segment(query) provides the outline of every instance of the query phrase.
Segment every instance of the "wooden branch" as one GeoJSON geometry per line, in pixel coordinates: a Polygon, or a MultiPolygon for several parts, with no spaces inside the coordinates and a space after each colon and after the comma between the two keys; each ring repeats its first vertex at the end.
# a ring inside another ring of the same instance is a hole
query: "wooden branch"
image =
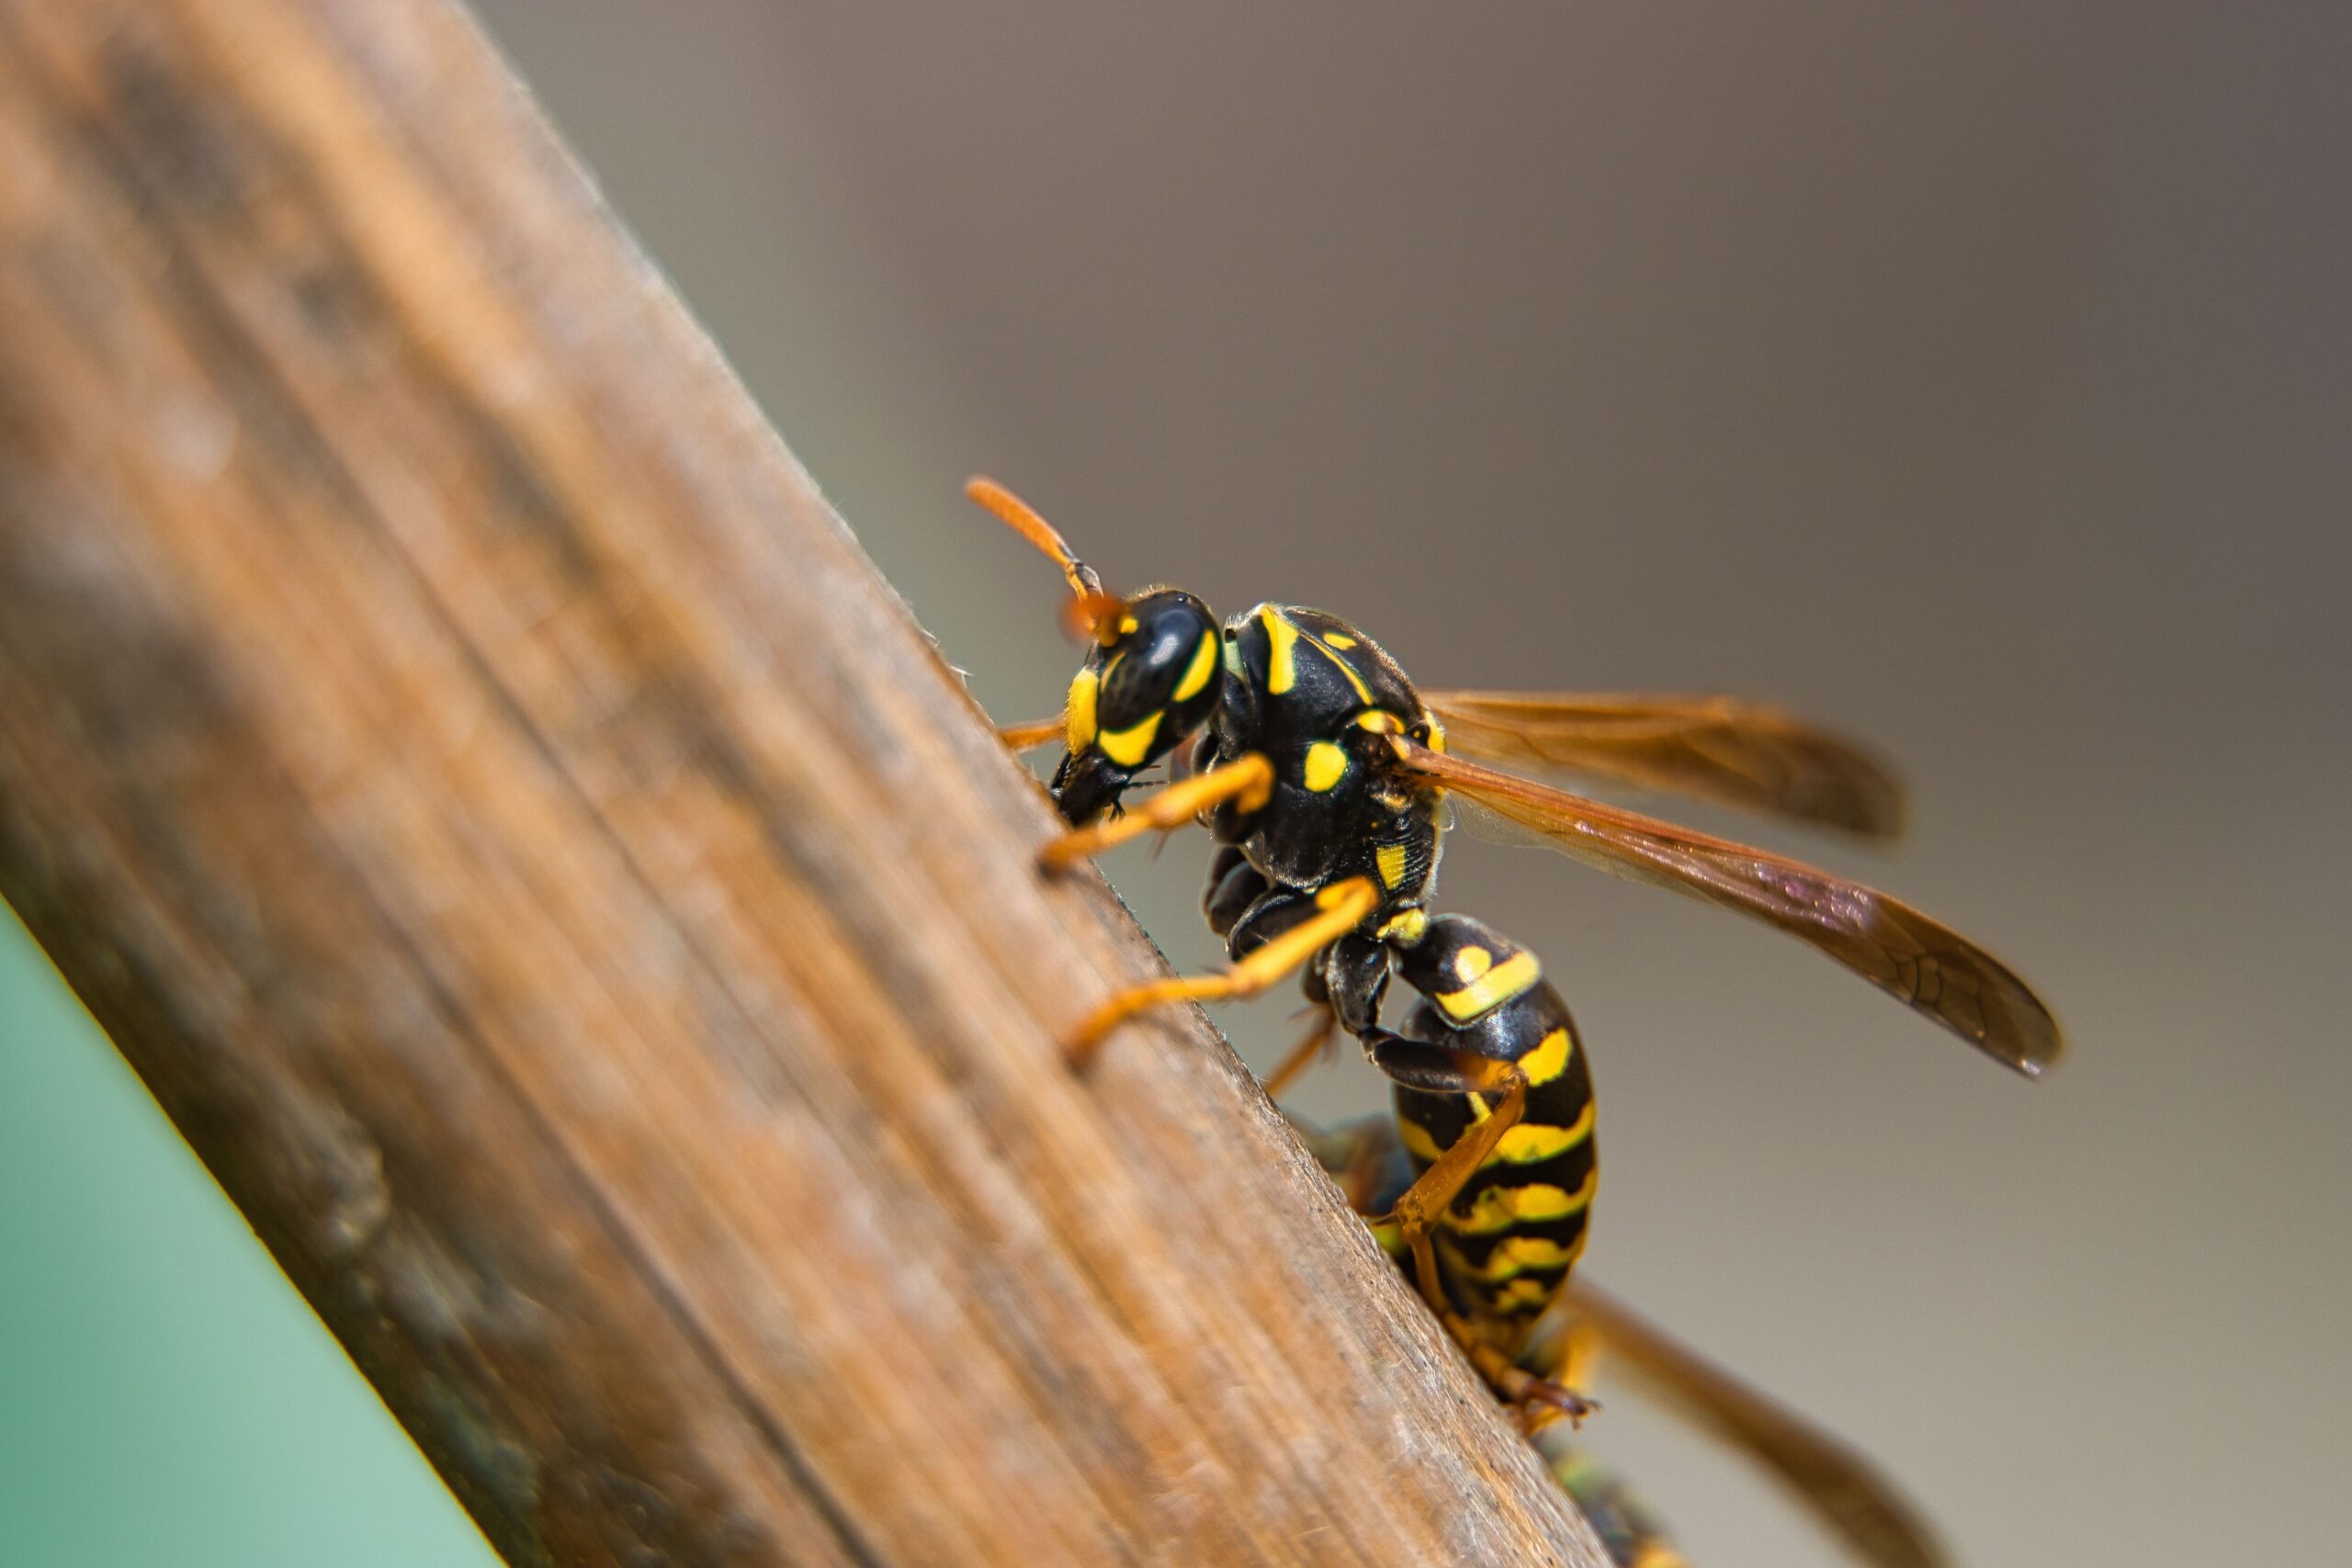
{"type": "Polygon", "coordinates": [[[1088,1081],[1059,1066],[1053,1032],[1156,959],[1099,881],[1042,882],[1029,857],[1051,829],[1044,803],[682,310],[636,255],[474,29],[439,0],[0,0],[0,887],[505,1558],[514,1562],[1598,1562],[1589,1535],[1236,1062],[1194,1015],[1125,1032],[1088,1081]]]}

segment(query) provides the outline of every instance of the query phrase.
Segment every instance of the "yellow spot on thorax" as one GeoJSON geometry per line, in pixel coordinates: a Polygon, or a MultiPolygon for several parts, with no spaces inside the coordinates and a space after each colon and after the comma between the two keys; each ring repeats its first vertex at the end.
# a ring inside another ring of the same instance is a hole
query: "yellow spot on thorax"
{"type": "Polygon", "coordinates": [[[1336,637],[1327,641],[1299,628],[1272,605],[1261,607],[1258,614],[1269,638],[1268,693],[1278,695],[1290,692],[1296,682],[1297,645],[1303,640],[1321,654],[1349,683],[1360,701],[1369,705],[1373,700],[1369,688],[1350,664],[1340,658],[1335,649],[1339,646],[1355,647],[1355,639],[1336,637]]]}
{"type": "Polygon", "coordinates": [[[1139,766],[1152,743],[1162,718],[1162,711],[1155,710],[1138,723],[1124,730],[1101,734],[1097,741],[1101,750],[1114,761],[1125,767],[1139,766]]]}
{"type": "Polygon", "coordinates": [[[1322,653],[1348,682],[1360,701],[1369,704],[1373,700],[1369,688],[1351,665],[1335,652],[1333,647],[1307,633],[1307,640],[1322,653]]]}
{"type": "MultiPolygon", "coordinates": [[[[1380,846],[1375,852],[1376,865],[1383,883],[1392,890],[1400,886],[1408,870],[1408,846],[1399,845],[1380,846]]],[[[1383,933],[1385,939],[1387,928],[1384,927],[1383,933]]]]}
{"type": "Polygon", "coordinates": [[[1174,701],[1182,702],[1198,694],[1206,684],[1216,666],[1219,638],[1215,630],[1204,634],[1192,660],[1174,693],[1174,701]]]}
{"type": "Polygon", "coordinates": [[[1093,739],[1097,730],[1096,702],[1099,682],[1096,672],[1091,669],[1081,669],[1072,681],[1066,704],[1065,738],[1068,750],[1074,753],[1083,750],[1093,739]]]}
{"type": "Polygon", "coordinates": [[[1343,749],[1330,741],[1316,741],[1309,746],[1305,761],[1304,781],[1308,791],[1318,793],[1328,792],[1337,785],[1347,771],[1348,758],[1343,749]]]}
{"type": "Polygon", "coordinates": [[[1299,634],[1296,628],[1270,605],[1260,610],[1260,618],[1269,639],[1269,659],[1267,690],[1274,695],[1291,691],[1296,680],[1295,649],[1299,634]]]}
{"type": "Polygon", "coordinates": [[[1357,639],[1341,633],[1329,633],[1323,639],[1331,649],[1351,649],[1357,645],[1357,639]]]}

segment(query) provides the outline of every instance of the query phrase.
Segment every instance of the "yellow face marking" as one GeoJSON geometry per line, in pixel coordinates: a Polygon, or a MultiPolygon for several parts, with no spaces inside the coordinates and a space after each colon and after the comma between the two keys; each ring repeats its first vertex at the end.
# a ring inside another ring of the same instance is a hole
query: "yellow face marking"
{"type": "Polygon", "coordinates": [[[1329,741],[1316,741],[1310,745],[1305,760],[1304,781],[1308,791],[1318,793],[1328,792],[1336,786],[1346,773],[1348,763],[1347,754],[1340,746],[1329,741]]]}
{"type": "Polygon", "coordinates": [[[1083,750],[1093,739],[1097,730],[1096,702],[1099,682],[1096,672],[1090,669],[1081,669],[1072,681],[1066,704],[1065,738],[1068,750],[1074,753],[1083,750]]]}
{"type": "Polygon", "coordinates": [[[1553,1158],[1581,1144],[1591,1133],[1594,1117],[1594,1105],[1589,1100],[1576,1122],[1567,1127],[1525,1122],[1517,1123],[1504,1133],[1486,1165],[1529,1165],[1553,1158]]]}
{"type": "Polygon", "coordinates": [[[1429,749],[1442,754],[1447,750],[1443,728],[1434,715],[1424,713],[1423,719],[1429,728],[1429,749]]]}
{"type": "Polygon", "coordinates": [[[1140,722],[1122,731],[1101,733],[1097,742],[1101,750],[1114,761],[1125,767],[1135,767],[1141,763],[1155,737],[1162,717],[1161,712],[1156,710],[1140,722]]]}
{"type": "Polygon", "coordinates": [[[1269,638],[1269,659],[1267,690],[1272,694],[1281,694],[1292,690],[1296,679],[1295,652],[1299,632],[1272,606],[1260,610],[1260,618],[1269,638]]]}
{"type": "Polygon", "coordinates": [[[1467,1214],[1449,1210],[1442,1215],[1442,1224],[1457,1234],[1482,1235],[1502,1231],[1521,1223],[1539,1223],[1565,1218],[1589,1207],[1593,1194],[1593,1184],[1589,1179],[1581,1190],[1574,1194],[1554,1184],[1541,1183],[1514,1188],[1493,1187],[1480,1193],[1467,1214]]]}
{"type": "Polygon", "coordinates": [[[1394,715],[1380,709],[1369,709],[1358,714],[1354,721],[1359,728],[1372,733],[1381,734],[1398,733],[1404,728],[1394,715]]]}
{"type": "MultiPolygon", "coordinates": [[[[1384,885],[1392,889],[1400,886],[1408,870],[1408,847],[1403,844],[1379,847],[1375,852],[1376,866],[1384,885]]],[[[1386,928],[1383,928],[1383,936],[1386,935],[1386,928]]]]}
{"type": "Polygon", "coordinates": [[[1546,1084],[1557,1078],[1566,1069],[1573,1047],[1568,1030],[1563,1026],[1548,1033],[1537,1047],[1521,1059],[1519,1065],[1526,1076],[1531,1088],[1546,1084]]]}
{"type": "MultiPolygon", "coordinates": [[[[1397,914],[1373,934],[1384,942],[1402,942],[1403,947],[1416,947],[1430,928],[1430,912],[1426,909],[1397,909],[1397,914]]],[[[1387,863],[1383,860],[1383,878],[1387,874],[1387,863]]],[[[1388,852],[1383,849],[1383,857],[1388,852]]]]}
{"type": "Polygon", "coordinates": [[[1205,686],[1216,665],[1219,636],[1213,630],[1204,633],[1191,662],[1174,693],[1174,701],[1182,702],[1196,694],[1205,686]]]}
{"type": "MultiPolygon", "coordinates": [[[[1540,964],[1532,953],[1522,952],[1489,968],[1482,964],[1468,984],[1459,990],[1436,994],[1434,999],[1448,1016],[1458,1021],[1467,1021],[1526,992],[1540,980],[1540,964]]],[[[1490,959],[1482,949],[1465,949],[1455,964],[1459,972],[1473,953],[1490,959]]]]}

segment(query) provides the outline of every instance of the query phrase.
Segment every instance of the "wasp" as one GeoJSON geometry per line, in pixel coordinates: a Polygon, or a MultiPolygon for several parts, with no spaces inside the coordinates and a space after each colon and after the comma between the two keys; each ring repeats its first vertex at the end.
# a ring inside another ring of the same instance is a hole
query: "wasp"
{"type": "Polygon", "coordinates": [[[1902,793],[1884,769],[1860,749],[1781,710],[1723,698],[1420,691],[1379,644],[1335,615],[1267,603],[1221,623],[1197,595],[1169,586],[1114,595],[1038,513],[993,480],[974,479],[967,493],[1056,562],[1071,592],[1066,621],[1089,645],[1057,720],[1004,730],[1014,747],[1062,740],[1050,790],[1069,829],[1040,852],[1047,870],[1066,868],[1141,835],[1202,824],[1217,845],[1203,908],[1233,963],[1226,972],[1148,982],[1111,996],[1074,1026],[1064,1048],[1081,1067],[1122,1021],[1169,1003],[1252,996],[1296,972],[1319,1021],[1268,1082],[1276,1091],[1346,1030],[1396,1086],[1397,1119],[1418,1174],[1387,1213],[1425,1299],[1505,1398],[1578,1416],[1588,1406],[1572,1390],[1520,1366],[1533,1325],[1574,1267],[1592,1192],[1591,1094],[1572,1021],[1533,953],[1476,921],[1430,911],[1450,800],[1478,805],[1577,859],[1750,916],[1810,945],[2008,1066],[2034,1077],[2059,1057],[2062,1036],[2050,1010],[2009,967],[1949,927],[1890,896],[1782,856],[1687,829],[1487,765],[1498,761],[1566,769],[1881,837],[1900,830],[1902,793]],[[1379,1023],[1392,976],[1420,994],[1402,1032],[1379,1023]],[[1172,758],[1184,775],[1130,805],[1137,776],[1172,758]]]}
{"type": "MultiPolygon", "coordinates": [[[[1566,1280],[1524,1338],[1519,1361],[1561,1387],[1589,1390],[1605,1363],[1659,1406],[1758,1465],[1860,1561],[1879,1568],[1943,1568],[1949,1560],[1913,1503],[1868,1460],[1805,1417],[1685,1345],[1582,1277],[1566,1280]]],[[[1409,1123],[1385,1116],[1364,1117],[1328,1130],[1291,1114],[1291,1123],[1358,1213],[1369,1218],[1376,1240],[1409,1276],[1416,1265],[1391,1216],[1399,1197],[1417,1179],[1419,1163],[1408,1147],[1409,1123]]],[[[1548,1468],[1592,1525],[1616,1568],[1690,1568],[1658,1517],[1616,1472],[1556,1421],[1533,1436],[1548,1468]]],[[[1441,1251],[1440,1269],[1450,1276],[1453,1263],[1441,1251]]]]}

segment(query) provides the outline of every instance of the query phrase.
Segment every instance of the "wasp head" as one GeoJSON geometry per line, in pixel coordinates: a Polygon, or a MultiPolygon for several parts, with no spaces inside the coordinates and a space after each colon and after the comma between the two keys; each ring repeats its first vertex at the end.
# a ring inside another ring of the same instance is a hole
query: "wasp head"
{"type": "Polygon", "coordinates": [[[1116,807],[1121,795],[1136,775],[1162,758],[1208,720],[1221,695],[1223,676],[1218,625],[1205,603],[1181,589],[1159,588],[1104,607],[1096,615],[1093,645],[1069,689],[1065,713],[1067,751],[1051,786],[1063,817],[1073,825],[1082,824],[1116,807]]]}

